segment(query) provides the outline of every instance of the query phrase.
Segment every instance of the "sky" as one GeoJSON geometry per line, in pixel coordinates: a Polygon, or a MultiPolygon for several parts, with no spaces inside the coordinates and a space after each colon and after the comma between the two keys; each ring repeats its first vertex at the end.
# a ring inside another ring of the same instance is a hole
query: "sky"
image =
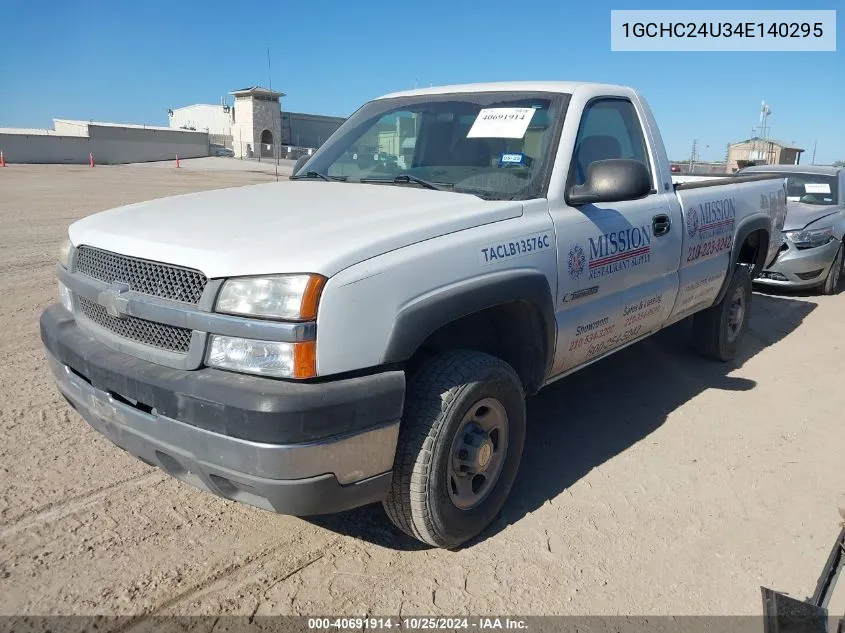
{"type": "Polygon", "coordinates": [[[611,52],[610,47],[610,9],[838,9],[837,32],[844,32],[845,3],[840,0],[805,2],[773,0],[743,2],[714,0],[695,5],[672,1],[543,0],[523,1],[426,0],[416,3],[376,0],[357,3],[325,0],[319,2],[236,0],[143,0],[136,2],[108,0],[3,0],[0,4],[0,127],[52,127],[52,118],[90,119],[116,122],[167,125],[167,109],[198,103],[217,103],[232,90],[253,85],[269,85],[284,92],[283,110],[346,117],[367,100],[396,90],[453,83],[518,80],[571,80],[624,84],[637,88],[651,105],[672,160],[688,159],[695,139],[701,160],[723,160],[728,143],[748,138],[758,124],[762,100],[771,106],[770,137],[806,148],[802,162],[819,164],[845,159],[845,47],[840,36],[836,52],[611,52]]]}

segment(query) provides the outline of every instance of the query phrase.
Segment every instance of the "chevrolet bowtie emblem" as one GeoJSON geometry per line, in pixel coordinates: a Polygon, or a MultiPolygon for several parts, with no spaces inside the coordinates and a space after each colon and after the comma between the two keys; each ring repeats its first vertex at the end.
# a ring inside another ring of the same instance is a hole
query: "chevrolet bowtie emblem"
{"type": "Polygon", "coordinates": [[[123,295],[130,290],[129,284],[114,282],[108,289],[101,291],[98,295],[98,304],[104,307],[106,311],[110,316],[121,319],[126,318],[125,310],[128,303],[129,299],[123,295]]]}

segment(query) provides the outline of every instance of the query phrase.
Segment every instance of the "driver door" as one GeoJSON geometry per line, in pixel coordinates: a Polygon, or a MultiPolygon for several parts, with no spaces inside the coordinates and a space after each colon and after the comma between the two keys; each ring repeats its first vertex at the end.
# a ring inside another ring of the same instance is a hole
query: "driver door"
{"type": "Polygon", "coordinates": [[[590,102],[584,109],[576,143],[567,188],[584,183],[591,162],[617,158],[637,159],[648,166],[652,177],[653,192],[641,199],[574,207],[562,202],[551,211],[557,237],[559,290],[556,316],[559,334],[554,369],[555,374],[568,371],[602,356],[661,327],[670,313],[678,286],[678,264],[681,247],[681,224],[667,194],[663,193],[649,149],[645,127],[634,103],[624,98],[600,98],[590,102]]]}

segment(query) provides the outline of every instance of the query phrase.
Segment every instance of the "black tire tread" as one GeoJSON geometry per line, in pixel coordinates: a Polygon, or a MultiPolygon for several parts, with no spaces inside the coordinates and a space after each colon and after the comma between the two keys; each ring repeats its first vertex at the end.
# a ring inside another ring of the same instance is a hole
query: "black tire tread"
{"type": "Polygon", "coordinates": [[[752,299],[751,286],[751,267],[746,265],[738,264],[734,272],[728,289],[721,302],[694,315],[693,319],[695,342],[700,354],[709,359],[724,362],[731,361],[731,357],[725,355],[721,347],[722,331],[722,312],[725,307],[725,303],[730,300],[736,284],[741,283],[746,285],[749,290],[746,300],[747,310],[745,318],[746,322],[743,327],[747,327],[747,320],[750,316],[752,299]]]}
{"type": "Polygon", "coordinates": [[[391,487],[383,506],[391,522],[408,535],[435,547],[450,548],[460,545],[444,539],[437,531],[431,519],[432,513],[428,503],[427,484],[434,445],[452,408],[483,368],[496,367],[508,372],[517,384],[522,384],[511,365],[494,356],[470,350],[451,350],[438,355],[421,367],[409,382],[405,407],[398,440],[391,487]]]}
{"type": "MultiPolygon", "coordinates": [[[[826,295],[835,295],[838,291],[842,281],[840,278],[838,285],[833,286],[832,282],[834,275],[834,267],[832,266],[821,286],[821,292],[826,295]]],[[[834,258],[834,261],[842,255],[842,252],[845,248],[845,244],[841,244],[834,258]]],[[[840,270],[845,270],[845,259],[840,262],[840,270]]]]}

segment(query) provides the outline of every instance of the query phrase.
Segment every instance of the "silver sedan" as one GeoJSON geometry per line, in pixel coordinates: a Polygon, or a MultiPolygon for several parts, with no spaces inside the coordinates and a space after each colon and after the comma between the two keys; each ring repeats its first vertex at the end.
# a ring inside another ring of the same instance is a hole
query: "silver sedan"
{"type": "Polygon", "coordinates": [[[790,165],[762,165],[742,169],[735,175],[775,174],[787,177],[787,214],[784,226],[784,243],[774,263],[759,274],[754,283],[772,286],[809,289],[818,288],[823,294],[835,294],[839,289],[843,271],[845,228],[845,169],[837,167],[790,165]]]}

